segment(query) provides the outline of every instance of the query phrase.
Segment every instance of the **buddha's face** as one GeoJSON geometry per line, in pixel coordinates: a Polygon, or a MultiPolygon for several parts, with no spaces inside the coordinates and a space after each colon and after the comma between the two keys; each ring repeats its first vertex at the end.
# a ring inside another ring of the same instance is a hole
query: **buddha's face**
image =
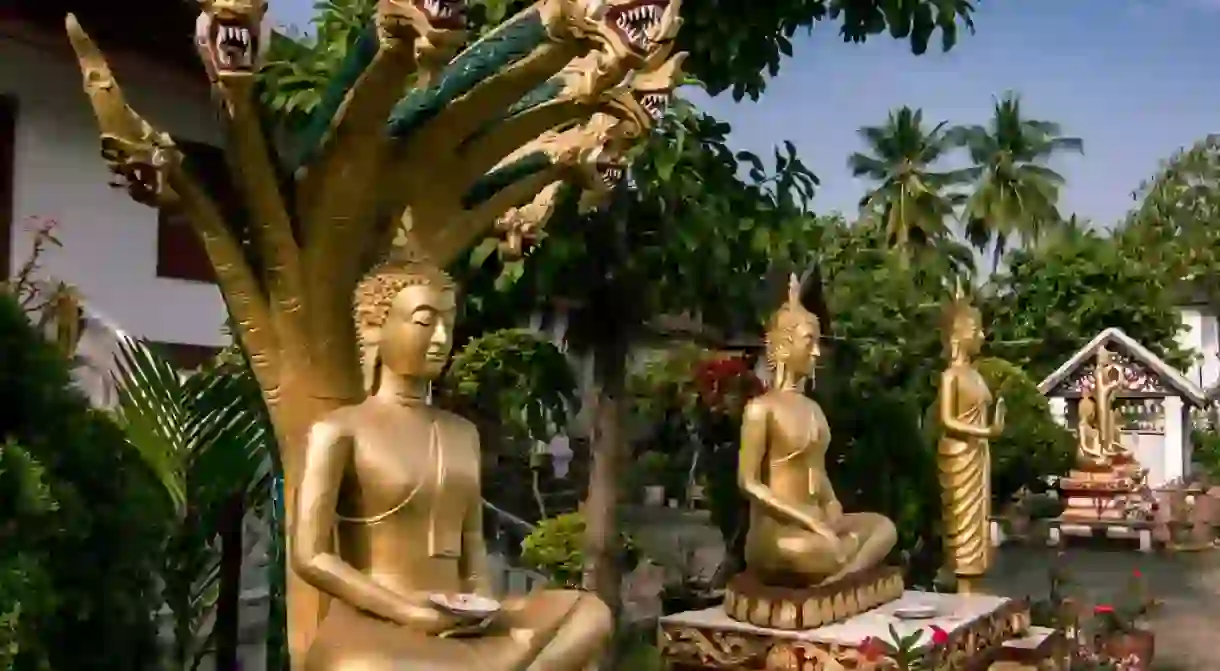
{"type": "Polygon", "coordinates": [[[798,375],[807,376],[811,374],[820,355],[819,334],[816,326],[811,320],[801,320],[790,330],[790,337],[779,357],[786,369],[798,375]]]}
{"type": "Polygon", "coordinates": [[[958,318],[955,327],[955,337],[961,352],[967,356],[975,356],[980,352],[985,337],[980,321],[976,315],[967,314],[958,318]]]}
{"type": "Polygon", "coordinates": [[[382,365],[392,373],[400,376],[433,379],[439,376],[448,360],[451,351],[456,308],[456,297],[452,289],[438,288],[430,284],[419,284],[406,287],[394,298],[380,334],[379,352],[382,365]]]}

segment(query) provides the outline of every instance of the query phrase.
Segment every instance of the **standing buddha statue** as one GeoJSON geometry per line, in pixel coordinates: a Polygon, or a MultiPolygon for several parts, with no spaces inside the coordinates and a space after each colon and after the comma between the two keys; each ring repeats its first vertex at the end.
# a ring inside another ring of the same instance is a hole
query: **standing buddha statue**
{"type": "Polygon", "coordinates": [[[942,338],[949,364],[939,380],[937,414],[941,430],[937,451],[937,466],[941,492],[947,568],[955,575],[959,592],[968,593],[976,589],[975,581],[985,574],[990,565],[991,549],[988,534],[990,503],[990,462],[989,439],[999,436],[1004,428],[1004,399],[997,400],[993,418],[987,419],[992,397],[986,382],[973,363],[984,341],[980,312],[967,300],[959,282],[950,301],[945,305],[942,317],[942,338]]]}
{"type": "Polygon", "coordinates": [[[304,662],[305,671],[362,671],[375,669],[579,671],[598,659],[613,630],[610,610],[594,595],[577,591],[545,591],[499,603],[492,599],[483,531],[479,438],[473,423],[430,405],[430,387],[450,356],[457,300],[455,284],[439,269],[399,248],[356,289],[356,317],[370,393],[363,403],[338,409],[315,424],[309,436],[290,549],[296,571],[332,600],[304,662]],[[471,603],[483,604],[478,614],[452,606],[471,603]]]}
{"type": "Polygon", "coordinates": [[[825,458],[830,439],[829,425],[819,404],[803,393],[820,352],[818,319],[800,303],[800,282],[792,275],[786,303],[771,317],[766,336],[766,357],[774,375],[769,390],[749,401],[743,412],[737,483],[749,502],[750,512],[745,548],[746,571],[730,580],[726,597],[726,610],[731,617],[761,626],[788,629],[811,628],[852,615],[902,595],[902,579],[898,570],[880,566],[897,541],[896,525],[879,513],[845,513],[827,476],[825,458]]]}
{"type": "Polygon", "coordinates": [[[1111,464],[1119,469],[1128,470],[1138,467],[1132,454],[1121,442],[1122,435],[1119,425],[1119,417],[1115,410],[1116,393],[1121,384],[1121,374],[1119,368],[1113,361],[1113,354],[1103,345],[1097,350],[1094,371],[1094,395],[1097,406],[1097,422],[1101,445],[1111,464]]]}

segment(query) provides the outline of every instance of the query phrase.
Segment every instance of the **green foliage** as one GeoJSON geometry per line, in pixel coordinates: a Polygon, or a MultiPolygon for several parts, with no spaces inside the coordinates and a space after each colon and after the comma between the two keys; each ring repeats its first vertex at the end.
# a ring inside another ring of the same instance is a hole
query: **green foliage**
{"type": "Polygon", "coordinates": [[[1060,125],[1050,122],[1023,118],[1019,96],[1011,92],[995,102],[993,117],[986,127],[977,125],[955,128],[951,134],[956,142],[968,149],[973,166],[966,171],[965,177],[974,183],[973,191],[962,213],[966,224],[966,237],[981,251],[994,244],[994,260],[998,262],[1004,251],[1009,237],[1015,235],[1022,241],[1038,241],[1062,219],[1056,206],[1064,178],[1044,165],[1051,157],[1064,151],[1083,152],[1083,142],[1079,138],[1061,137],[1060,125]]]}
{"type": "Polygon", "coordinates": [[[270,491],[269,476],[272,432],[257,384],[242,359],[229,359],[184,378],[171,363],[140,342],[121,341],[117,377],[119,403],[118,422],[126,434],[128,444],[158,478],[174,516],[167,535],[160,574],[164,582],[163,594],[174,618],[174,660],[180,666],[194,666],[208,647],[202,632],[214,610],[221,585],[219,567],[224,553],[244,554],[241,547],[221,548],[218,535],[232,513],[264,504],[270,491]],[[244,502],[235,509],[233,499],[244,502]]]}
{"type": "MultiPolygon", "coordinates": [[[[49,588],[47,575],[37,565],[36,560],[19,549],[0,558],[0,667],[12,668],[24,647],[37,646],[35,622],[54,613],[54,595],[49,588]]],[[[46,469],[28,451],[10,439],[0,447],[0,517],[6,520],[6,527],[0,530],[0,543],[8,543],[11,537],[22,531],[28,535],[30,531],[47,522],[50,515],[58,510],[58,504],[46,480],[46,469]]]]}
{"type": "Polygon", "coordinates": [[[1192,431],[1191,437],[1193,449],[1192,460],[1201,466],[1205,474],[1212,484],[1220,483],[1220,434],[1213,425],[1201,428],[1197,428],[1192,431]]]}
{"type": "Polygon", "coordinates": [[[1071,467],[1075,452],[1075,443],[1071,433],[1055,422],[1051,416],[1047,399],[1038,391],[1036,383],[1024,371],[1003,359],[986,358],[978,361],[976,366],[987,382],[994,399],[1003,398],[1006,406],[1006,424],[1004,434],[990,441],[992,472],[992,498],[997,505],[1010,501],[1022,487],[1035,486],[1038,479],[1050,475],[1062,475],[1071,467]]]}
{"type": "Polygon", "coordinates": [[[336,77],[342,70],[349,54],[373,18],[377,0],[321,0],[314,4],[315,13],[311,22],[314,32],[310,35],[289,35],[273,33],[265,65],[261,71],[263,104],[287,130],[299,130],[309,125],[312,114],[321,104],[336,77]]]}
{"type": "Polygon", "coordinates": [[[158,605],[153,578],[166,512],[155,482],[136,457],[124,448],[122,433],[105,414],[91,410],[85,397],[73,388],[67,361],[33,328],[11,296],[0,293],[0,407],[5,408],[0,428],[0,545],[8,549],[0,559],[0,658],[10,656],[1,667],[14,670],[135,669],[153,667],[157,657],[153,613],[158,605]],[[85,645],[64,645],[69,641],[81,641],[85,645]]]}
{"type": "Polygon", "coordinates": [[[1172,279],[1156,261],[1126,253],[1117,240],[1090,232],[1085,232],[1060,239],[1055,244],[1014,251],[1006,257],[1007,270],[993,280],[994,294],[984,306],[994,352],[1028,372],[1035,379],[1041,380],[1105,328],[1117,327],[1173,365],[1183,368],[1188,362],[1176,343],[1176,335],[1181,327],[1167,284],[1172,279]]]}
{"type": "MultiPolygon", "coordinates": [[[[584,513],[576,512],[561,515],[541,521],[522,543],[522,562],[548,576],[555,586],[569,588],[580,588],[584,567],[584,556],[583,551],[586,522],[584,513]]],[[[634,540],[625,535],[620,535],[620,554],[629,555],[635,552],[634,540]]]]}
{"type": "Polygon", "coordinates": [[[603,342],[622,342],[638,335],[648,321],[658,315],[698,311],[706,325],[733,331],[755,328],[771,305],[760,303],[761,276],[774,265],[801,265],[815,239],[815,221],[805,212],[817,181],[788,146],[776,151],[770,172],[758,157],[745,152],[735,154],[727,145],[728,126],[679,101],[661,122],[633,164],[634,187],[621,185],[613,203],[603,212],[580,216],[573,203],[557,212],[544,242],[522,263],[501,264],[495,257],[474,258],[477,267],[464,271],[472,294],[478,293],[477,320],[488,326],[506,325],[534,309],[550,310],[557,298],[571,305],[567,340],[580,350],[603,342]],[[744,170],[749,181],[737,178],[744,170]]]}
{"type": "MultiPolygon", "coordinates": [[[[691,53],[684,68],[713,95],[729,90],[737,101],[747,96],[756,100],[765,90],[767,78],[778,74],[783,58],[793,56],[793,40],[798,30],[811,31],[815,24],[827,20],[840,22],[839,32],[845,42],[862,42],[867,38],[887,31],[892,38],[908,40],[914,54],[924,54],[932,37],[939,31],[942,50],[947,51],[955,45],[961,26],[973,31],[973,4],[967,0],[783,0],[765,3],[748,0],[720,0],[709,2],[686,0],[681,7],[683,27],[677,38],[676,50],[691,53]],[[733,16],[735,21],[725,21],[724,16],[733,16]]],[[[478,0],[471,3],[470,24],[475,34],[484,34],[493,26],[530,5],[529,0],[478,0]]]]}
{"type": "Polygon", "coordinates": [[[923,429],[924,412],[935,400],[935,383],[944,364],[937,318],[954,266],[942,255],[928,255],[919,264],[904,267],[900,259],[889,253],[884,229],[879,225],[849,226],[841,221],[827,220],[820,257],[826,284],[830,321],[814,394],[830,420],[832,438],[827,461],[831,480],[846,509],[876,511],[893,519],[900,530],[899,550],[910,566],[913,584],[926,584],[939,566],[939,490],[935,468],[935,448],[923,429]]]}
{"type": "Polygon", "coordinates": [[[1131,255],[1161,269],[1170,279],[1193,283],[1205,292],[1208,300],[1218,303],[1220,295],[1220,135],[1210,135],[1190,147],[1176,153],[1162,165],[1158,173],[1140,186],[1135,195],[1139,202],[1123,223],[1118,234],[1121,242],[1131,255]]]}
{"type": "Polygon", "coordinates": [[[503,329],[472,339],[455,355],[441,383],[441,396],[445,405],[464,415],[490,418],[510,438],[523,441],[549,441],[567,424],[571,413],[579,404],[574,373],[565,355],[553,344],[529,329],[503,329]]]}

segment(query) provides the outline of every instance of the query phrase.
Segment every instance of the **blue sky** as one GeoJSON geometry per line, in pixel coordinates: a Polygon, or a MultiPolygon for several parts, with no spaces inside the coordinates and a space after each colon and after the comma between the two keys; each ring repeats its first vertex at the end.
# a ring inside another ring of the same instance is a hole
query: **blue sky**
{"type": "MultiPolygon", "coordinates": [[[[1215,77],[1215,64],[1220,62],[1220,0],[978,0],[977,35],[965,35],[953,51],[913,56],[905,43],[880,36],[862,45],[842,44],[832,23],[824,24],[794,43],[795,52],[758,102],[733,103],[727,95],[709,99],[696,91],[687,95],[733,126],[733,145],[767,155],[773,145],[791,139],[802,158],[823,180],[816,204],[817,210],[853,212],[866,185],[852,178],[846,167],[847,156],[860,148],[855,129],[883,122],[889,109],[903,104],[925,109],[925,119],[965,123],[985,123],[994,97],[1012,89],[1020,94],[1028,116],[1062,123],[1065,134],[1084,138],[1085,155],[1062,158],[1055,166],[1069,180],[1061,207],[1105,225],[1120,218],[1132,204],[1130,192],[1175,150],[1220,129],[1220,90],[1215,77]]],[[[306,27],[312,0],[272,0],[272,13],[276,22],[306,27]]]]}

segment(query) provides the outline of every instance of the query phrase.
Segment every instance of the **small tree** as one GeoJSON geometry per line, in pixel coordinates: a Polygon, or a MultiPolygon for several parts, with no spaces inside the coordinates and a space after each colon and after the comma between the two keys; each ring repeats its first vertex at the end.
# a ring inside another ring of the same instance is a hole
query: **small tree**
{"type": "Polygon", "coordinates": [[[159,604],[153,579],[168,511],[160,499],[156,483],[136,455],[125,449],[123,433],[106,415],[92,409],[72,384],[67,360],[29,323],[27,315],[9,294],[0,291],[0,407],[6,408],[0,426],[0,536],[5,551],[0,562],[0,635],[9,646],[0,648],[12,658],[3,666],[19,671],[49,668],[66,671],[102,668],[126,669],[151,668],[157,664],[156,628],[152,617],[159,604]],[[88,641],[88,645],[64,645],[65,641],[88,641]]]}
{"type": "Polygon", "coordinates": [[[1039,381],[1105,328],[1117,327],[1174,365],[1181,366],[1188,363],[1175,338],[1182,325],[1174,308],[1169,285],[1175,280],[1155,258],[1128,253],[1118,239],[1086,231],[1063,237],[1053,246],[1011,252],[1006,258],[1007,271],[994,279],[992,297],[983,305],[994,352],[1028,372],[1039,381]]]}

